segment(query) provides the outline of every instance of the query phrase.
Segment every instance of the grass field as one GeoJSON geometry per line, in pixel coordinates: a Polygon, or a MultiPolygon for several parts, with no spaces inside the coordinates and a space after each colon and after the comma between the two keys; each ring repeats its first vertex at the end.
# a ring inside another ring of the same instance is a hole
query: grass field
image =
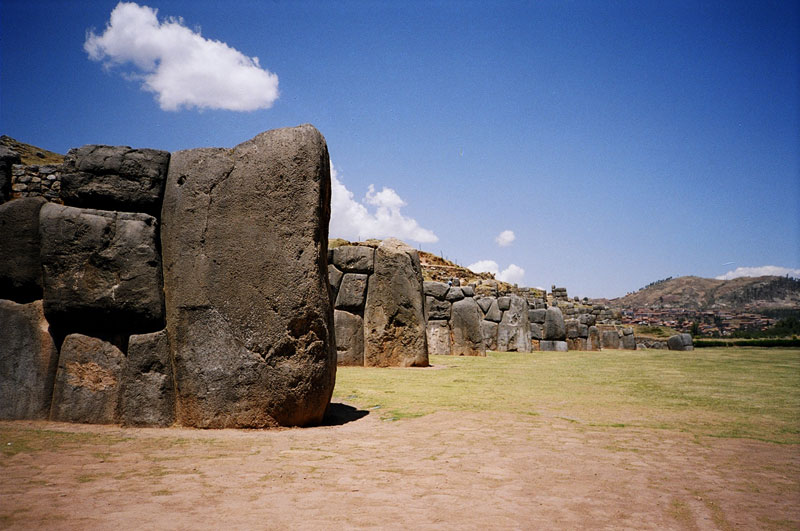
{"type": "Polygon", "coordinates": [[[691,352],[657,350],[635,351],[503,353],[490,352],[486,358],[431,356],[432,369],[390,369],[339,367],[334,397],[380,413],[386,421],[419,416],[442,410],[499,411],[558,417],[589,426],[659,428],[717,437],[748,438],[786,444],[800,444],[800,349],[715,348],[691,352]]]}

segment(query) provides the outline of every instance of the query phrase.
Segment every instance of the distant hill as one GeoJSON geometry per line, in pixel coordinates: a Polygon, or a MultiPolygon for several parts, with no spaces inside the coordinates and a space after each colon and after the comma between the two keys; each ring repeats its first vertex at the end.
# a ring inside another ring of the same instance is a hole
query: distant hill
{"type": "Polygon", "coordinates": [[[5,146],[15,152],[20,156],[22,164],[31,165],[39,165],[62,164],[64,160],[64,156],[35,146],[18,141],[3,134],[0,138],[0,145],[5,146]]]}
{"type": "Polygon", "coordinates": [[[760,311],[765,309],[786,308],[800,309],[800,280],[778,276],[742,277],[730,280],[720,280],[687,276],[660,281],[638,291],[619,298],[610,300],[609,305],[616,308],[682,308],[696,310],[715,310],[760,311]]]}

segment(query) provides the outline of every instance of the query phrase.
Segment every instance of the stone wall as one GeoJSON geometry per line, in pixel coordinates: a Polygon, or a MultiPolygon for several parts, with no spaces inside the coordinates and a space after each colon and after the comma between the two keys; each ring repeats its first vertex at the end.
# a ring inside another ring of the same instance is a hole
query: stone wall
{"type": "Polygon", "coordinates": [[[63,421],[161,426],[177,423],[201,427],[255,427],[320,423],[331,396],[335,378],[333,315],[327,279],[327,239],[330,198],[329,158],[324,139],[311,125],[266,132],[232,149],[201,149],[175,153],[118,146],[86,146],[70,151],[63,166],[19,166],[13,154],[0,153],[0,203],[0,232],[0,418],[47,418],[63,421]]]}

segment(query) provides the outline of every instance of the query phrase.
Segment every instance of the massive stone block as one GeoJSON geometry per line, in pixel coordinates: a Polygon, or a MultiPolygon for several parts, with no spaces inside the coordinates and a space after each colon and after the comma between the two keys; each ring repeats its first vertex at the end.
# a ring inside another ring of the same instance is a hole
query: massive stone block
{"type": "Polygon", "coordinates": [[[426,305],[427,319],[432,320],[449,320],[451,316],[451,304],[450,302],[437,299],[431,296],[426,296],[426,305]]]}
{"type": "Polygon", "coordinates": [[[676,334],[669,337],[667,341],[667,345],[669,350],[685,351],[693,351],[693,343],[691,335],[686,333],[676,334]]]}
{"type": "Polygon", "coordinates": [[[157,219],[145,214],[89,210],[47,203],[40,210],[41,257],[43,272],[45,314],[51,324],[65,330],[105,337],[114,332],[134,333],[158,330],[164,327],[164,306],[162,284],[161,260],[157,248],[157,219]]]}
{"type": "Polygon", "coordinates": [[[481,320],[481,330],[484,342],[485,350],[497,350],[498,323],[485,320],[481,320]]]}
{"type": "Polygon", "coordinates": [[[337,364],[345,366],[364,366],[364,337],[363,320],[361,316],[340,310],[334,310],[335,333],[337,357],[337,364]]]}
{"type": "Polygon", "coordinates": [[[175,422],[174,383],[172,373],[172,365],[169,355],[169,343],[166,330],[152,333],[131,336],[128,344],[127,361],[124,368],[119,401],[119,419],[122,424],[138,426],[169,426],[175,422]]]}
{"type": "Polygon", "coordinates": [[[321,421],[333,391],[336,368],[333,310],[328,293],[327,240],[330,206],[330,165],[325,139],[312,125],[268,131],[231,149],[195,149],[172,154],[162,213],[162,238],[168,334],[175,372],[177,421],[185,425],[211,428],[314,424],[321,421]]]}
{"type": "Polygon", "coordinates": [[[595,326],[591,326],[588,328],[587,343],[586,350],[591,351],[599,351],[601,348],[601,337],[599,329],[595,326]]]}
{"type": "Polygon", "coordinates": [[[568,345],[566,341],[550,340],[542,340],[539,347],[541,351],[547,351],[568,352],[568,345]]]}
{"type": "Polygon", "coordinates": [[[42,271],[40,255],[39,217],[40,209],[47,201],[38,198],[21,198],[0,205],[0,299],[12,300],[21,303],[28,303],[42,298],[42,271]]]}
{"type": "Polygon", "coordinates": [[[56,421],[102,424],[116,423],[118,419],[117,412],[120,384],[126,358],[119,349],[110,343],[91,337],[79,334],[71,334],[65,338],[61,348],[55,381],[50,419],[56,421]]]}
{"type": "Polygon", "coordinates": [[[160,215],[161,203],[170,157],[169,152],[150,149],[133,149],[127,146],[86,145],[69,151],[65,158],[60,195],[65,204],[77,207],[134,212],[145,212],[156,216],[160,215]]]}
{"type": "Polygon", "coordinates": [[[366,246],[346,245],[332,249],[332,261],[335,266],[343,272],[372,274],[374,267],[374,249],[366,246]]]}
{"type": "Polygon", "coordinates": [[[621,347],[619,333],[614,329],[610,330],[601,330],[601,345],[602,349],[620,349],[621,347]]]}
{"type": "Polygon", "coordinates": [[[561,309],[555,306],[547,307],[543,331],[544,339],[552,341],[562,341],[566,339],[566,327],[561,309]]]}
{"type": "Polygon", "coordinates": [[[502,319],[503,314],[500,310],[498,304],[497,299],[492,298],[488,309],[485,313],[484,319],[494,322],[499,323],[502,319]]]}
{"type": "Polygon", "coordinates": [[[368,275],[356,273],[345,273],[338,290],[335,307],[336,309],[351,310],[360,310],[364,305],[368,281],[368,275]]]}
{"type": "Polygon", "coordinates": [[[453,303],[450,324],[452,337],[451,354],[461,356],[486,356],[481,326],[481,312],[474,298],[468,297],[453,303]]]}
{"type": "Polygon", "coordinates": [[[58,359],[57,349],[48,331],[48,324],[44,317],[41,300],[26,304],[18,304],[12,301],[0,300],[0,419],[46,419],[49,414],[53,386],[58,359]]]}
{"type": "Polygon", "coordinates": [[[370,278],[364,317],[365,335],[365,365],[370,366],[428,366],[426,332],[423,305],[422,275],[417,251],[393,237],[381,242],[375,253],[374,273],[370,278]]]}
{"type": "Polygon", "coordinates": [[[504,311],[502,319],[498,327],[497,345],[498,351],[506,351],[527,352],[531,352],[531,335],[528,317],[528,306],[526,301],[522,297],[515,295],[500,298],[502,299],[508,299],[508,308],[504,311]]]}
{"type": "Polygon", "coordinates": [[[449,286],[445,282],[425,281],[423,283],[423,291],[426,296],[430,296],[439,299],[444,299],[449,290],[449,286]]]}
{"type": "Polygon", "coordinates": [[[449,325],[447,320],[429,320],[427,323],[427,333],[428,351],[430,355],[451,355],[451,342],[449,325]]]}

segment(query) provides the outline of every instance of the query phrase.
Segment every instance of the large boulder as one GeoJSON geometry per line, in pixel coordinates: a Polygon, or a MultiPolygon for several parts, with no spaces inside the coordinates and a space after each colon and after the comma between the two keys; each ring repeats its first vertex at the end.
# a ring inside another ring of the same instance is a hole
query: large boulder
{"type": "Polygon", "coordinates": [[[61,329],[104,337],[119,332],[126,336],[135,333],[159,330],[164,327],[164,308],[161,260],[157,247],[157,223],[154,217],[140,213],[124,213],[82,209],[48,203],[41,207],[40,214],[41,257],[43,272],[45,314],[51,324],[61,329]]]}
{"type": "Polygon", "coordinates": [[[353,245],[345,245],[332,249],[332,263],[340,270],[347,273],[360,273],[371,274],[374,270],[374,255],[375,251],[372,247],[353,245]]]}
{"type": "Polygon", "coordinates": [[[427,333],[428,351],[430,355],[451,355],[451,341],[449,324],[447,320],[429,320],[427,323],[427,333]]]}
{"type": "Polygon", "coordinates": [[[543,339],[551,341],[562,341],[566,339],[566,330],[565,323],[561,309],[555,306],[552,306],[546,309],[545,319],[543,329],[543,339]]]}
{"type": "Polygon", "coordinates": [[[52,392],[58,359],[58,353],[53,340],[48,331],[48,324],[45,320],[41,300],[22,305],[8,300],[0,300],[0,419],[46,419],[49,414],[52,392]]]}
{"type": "Polygon", "coordinates": [[[121,380],[125,363],[125,356],[117,347],[100,339],[79,334],[72,334],[67,336],[62,344],[55,381],[50,419],[56,421],[102,424],[116,423],[118,419],[117,411],[121,380]]]}
{"type": "Polygon", "coordinates": [[[594,325],[588,327],[587,342],[586,351],[597,351],[601,350],[601,335],[599,329],[594,325]]]}
{"type": "Polygon", "coordinates": [[[601,330],[601,345],[603,349],[621,349],[621,344],[620,337],[618,331],[614,329],[609,330],[601,330]]]}
{"type": "Polygon", "coordinates": [[[364,366],[364,339],[363,318],[359,315],[336,309],[334,313],[335,336],[337,356],[337,364],[344,366],[364,366]]]}
{"type": "Polygon", "coordinates": [[[691,335],[686,333],[676,334],[668,338],[667,342],[667,346],[669,350],[683,351],[689,351],[693,350],[693,343],[691,335]]]}
{"type": "Polygon", "coordinates": [[[40,255],[39,214],[41,208],[46,202],[42,197],[21,198],[0,205],[0,299],[9,299],[23,304],[42,298],[42,269],[40,255]]]}
{"type": "Polygon", "coordinates": [[[497,350],[502,351],[531,352],[531,335],[528,317],[528,306],[526,301],[521,297],[516,295],[512,295],[508,297],[502,297],[509,299],[508,308],[504,311],[502,319],[498,326],[497,345],[497,350]]]}
{"type": "Polygon", "coordinates": [[[426,296],[426,315],[428,320],[449,320],[451,316],[451,303],[447,301],[437,299],[431,296],[426,296]]]}
{"type": "Polygon", "coordinates": [[[119,419],[122,424],[137,426],[169,426],[175,422],[175,404],[172,365],[169,355],[169,343],[166,330],[151,333],[131,336],[128,344],[127,361],[124,368],[119,400],[119,419]]]}
{"type": "Polygon", "coordinates": [[[333,311],[328,292],[327,239],[330,210],[330,165],[325,139],[312,125],[268,131],[231,149],[203,148],[177,152],[172,154],[162,213],[162,238],[167,325],[175,373],[177,421],[183,425],[210,428],[306,425],[320,423],[332,395],[336,370],[333,311]]]}
{"type": "Polygon", "coordinates": [[[418,253],[415,249],[396,239],[390,238],[381,243],[375,254],[374,274],[370,278],[364,317],[365,337],[365,365],[370,366],[428,366],[426,331],[423,303],[422,276],[418,253]]]}
{"type": "Polygon", "coordinates": [[[628,328],[623,329],[623,334],[621,338],[621,348],[627,350],[636,350],[636,339],[632,328],[628,327],[628,328]]]}
{"type": "Polygon", "coordinates": [[[444,299],[448,292],[449,288],[448,284],[443,282],[429,281],[423,281],[423,291],[426,296],[430,296],[442,300],[444,299]]]}
{"type": "Polygon", "coordinates": [[[67,205],[105,210],[118,210],[132,212],[145,212],[155,216],[160,215],[162,197],[171,154],[165,151],[149,149],[133,149],[127,146],[86,145],[69,151],[65,158],[61,183],[60,197],[67,205]]]}
{"type": "Polygon", "coordinates": [[[450,324],[452,336],[451,354],[461,356],[486,356],[481,326],[481,312],[473,297],[468,297],[453,303],[450,324]]]}
{"type": "Polygon", "coordinates": [[[368,275],[359,273],[345,273],[339,287],[335,305],[336,309],[355,311],[359,311],[364,305],[368,279],[368,275]]]}
{"type": "Polygon", "coordinates": [[[530,322],[540,324],[544,324],[546,319],[547,310],[543,308],[537,308],[529,311],[529,318],[530,322]]]}
{"type": "Polygon", "coordinates": [[[485,350],[497,350],[498,323],[492,321],[482,320],[481,323],[481,330],[484,342],[485,350]]]}
{"type": "Polygon", "coordinates": [[[488,309],[485,313],[484,318],[486,320],[498,323],[502,320],[503,314],[499,308],[497,299],[492,298],[488,309]]]}
{"type": "Polygon", "coordinates": [[[0,145],[0,203],[7,201],[9,199],[11,191],[12,169],[13,165],[21,163],[19,154],[5,146],[0,145]]]}

